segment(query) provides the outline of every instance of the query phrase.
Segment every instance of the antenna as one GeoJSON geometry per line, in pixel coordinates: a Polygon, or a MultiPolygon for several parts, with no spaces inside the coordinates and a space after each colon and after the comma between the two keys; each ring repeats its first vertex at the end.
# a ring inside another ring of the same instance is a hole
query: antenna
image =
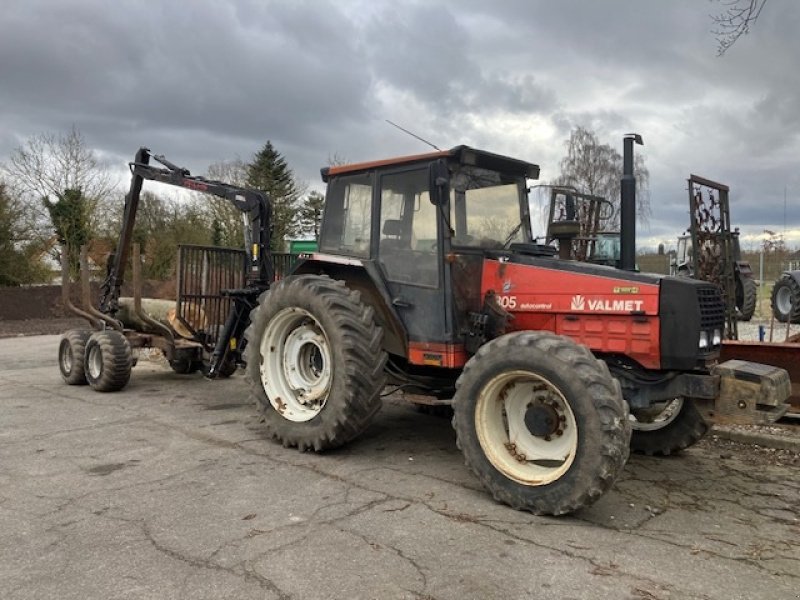
{"type": "Polygon", "coordinates": [[[386,122],[407,134],[420,141],[430,146],[436,150],[441,152],[441,149],[434,144],[428,141],[406,129],[387,119],[385,119],[386,122]]]}

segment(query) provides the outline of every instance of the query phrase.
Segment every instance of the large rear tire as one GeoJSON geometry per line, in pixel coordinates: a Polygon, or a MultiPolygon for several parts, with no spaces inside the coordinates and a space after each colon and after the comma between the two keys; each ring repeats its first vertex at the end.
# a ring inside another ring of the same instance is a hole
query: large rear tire
{"type": "Polygon", "coordinates": [[[753,278],[740,276],[737,281],[736,291],[737,303],[737,307],[739,311],[739,319],[743,321],[750,321],[752,318],[756,309],[758,288],[756,282],[753,278]]]}
{"type": "Polygon", "coordinates": [[[618,383],[610,374],[605,363],[597,360],[588,349],[567,338],[547,332],[519,332],[502,336],[485,344],[466,365],[456,385],[453,426],[467,465],[498,501],[538,514],[565,514],[591,504],[609,489],[622,470],[628,457],[631,431],[627,408],[618,383]]]}
{"type": "Polygon", "coordinates": [[[87,382],[97,392],[117,392],[126,386],[130,378],[132,367],[132,354],[130,344],[123,334],[115,330],[104,330],[92,334],[86,345],[86,353],[85,370],[87,382]]]}
{"type": "Polygon", "coordinates": [[[246,377],[253,396],[262,411],[269,435],[284,445],[319,451],[338,447],[348,442],[365,430],[381,406],[380,394],[384,386],[386,354],[382,349],[383,332],[375,323],[373,309],[362,302],[359,293],[348,289],[343,282],[325,276],[300,275],[285,277],[259,298],[259,304],[250,314],[251,323],[245,333],[247,344],[245,351],[246,377]]]}
{"type": "Polygon", "coordinates": [[[643,411],[637,411],[631,415],[632,434],[631,441],[631,449],[635,452],[649,455],[668,456],[679,452],[693,445],[703,438],[710,428],[692,401],[680,397],[643,411]]]}
{"type": "Polygon", "coordinates": [[[781,322],[785,322],[789,321],[794,324],[800,323],[800,285],[791,275],[785,275],[776,281],[771,297],[771,302],[773,313],[776,319],[781,322]]]}
{"type": "Polygon", "coordinates": [[[69,385],[84,385],[87,383],[85,373],[85,361],[86,345],[92,333],[90,330],[71,330],[63,333],[59,346],[58,354],[59,370],[64,381],[69,385]]]}

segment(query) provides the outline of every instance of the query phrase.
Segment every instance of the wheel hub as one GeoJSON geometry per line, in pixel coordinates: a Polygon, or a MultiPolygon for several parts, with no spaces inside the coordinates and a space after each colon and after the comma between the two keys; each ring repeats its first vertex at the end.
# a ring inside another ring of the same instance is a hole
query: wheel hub
{"type": "Polygon", "coordinates": [[[541,403],[535,403],[528,406],[524,415],[524,422],[528,430],[533,436],[547,439],[549,437],[557,433],[560,434],[560,426],[562,418],[554,406],[541,403]]]}

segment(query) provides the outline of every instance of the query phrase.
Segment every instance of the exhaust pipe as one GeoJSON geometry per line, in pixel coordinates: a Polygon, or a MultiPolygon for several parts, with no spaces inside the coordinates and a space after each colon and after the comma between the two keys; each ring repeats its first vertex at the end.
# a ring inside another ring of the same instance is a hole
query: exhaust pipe
{"type": "Polygon", "coordinates": [[[643,145],[642,137],[638,134],[632,133],[624,136],[623,163],[623,175],[621,179],[620,218],[620,269],[631,271],[636,271],[636,180],[634,174],[634,155],[633,144],[643,145]]]}

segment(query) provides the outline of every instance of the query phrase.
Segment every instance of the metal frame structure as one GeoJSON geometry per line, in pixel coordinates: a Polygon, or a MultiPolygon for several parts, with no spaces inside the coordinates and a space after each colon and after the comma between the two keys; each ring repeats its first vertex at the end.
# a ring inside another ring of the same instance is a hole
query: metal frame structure
{"type": "Polygon", "coordinates": [[[690,230],[693,252],[692,260],[694,277],[717,284],[721,288],[725,302],[725,335],[727,339],[738,339],[738,330],[736,313],[733,235],[730,218],[729,197],[729,186],[695,175],[691,174],[688,180],[688,188],[690,208],[690,230]]]}

